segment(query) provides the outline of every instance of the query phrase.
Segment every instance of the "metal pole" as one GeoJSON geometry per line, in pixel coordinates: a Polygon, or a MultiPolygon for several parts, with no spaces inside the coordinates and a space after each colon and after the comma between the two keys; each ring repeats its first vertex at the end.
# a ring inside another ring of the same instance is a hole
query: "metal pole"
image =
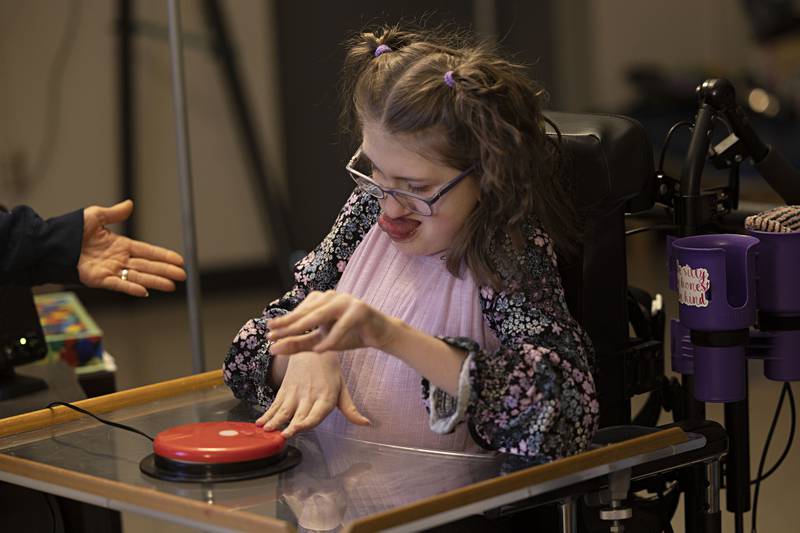
{"type": "Polygon", "coordinates": [[[725,474],[727,510],[734,513],[734,531],[739,533],[744,531],[744,513],[751,511],[750,480],[749,413],[749,395],[745,386],[745,398],[741,401],[724,403],[724,425],[729,437],[729,444],[728,451],[725,461],[725,474]]]}
{"type": "MultiPolygon", "coordinates": [[[[133,7],[130,0],[119,0],[117,25],[118,39],[118,58],[119,62],[118,79],[120,173],[122,198],[136,198],[135,135],[135,107],[133,56],[134,49],[132,45],[133,7]]],[[[125,235],[134,239],[137,235],[135,222],[136,212],[130,218],[123,223],[125,235]]]]}
{"type": "Polygon", "coordinates": [[[200,310],[200,286],[195,229],[195,224],[189,151],[189,143],[188,122],[186,109],[180,14],[179,2],[175,0],[168,0],[169,34],[176,129],[177,152],[181,199],[181,217],[184,251],[187,274],[187,290],[191,340],[194,373],[204,372],[205,367],[200,310]]]}
{"type": "Polygon", "coordinates": [[[571,497],[568,497],[558,503],[560,531],[562,533],[577,533],[577,515],[576,511],[577,507],[575,499],[571,497]]]}

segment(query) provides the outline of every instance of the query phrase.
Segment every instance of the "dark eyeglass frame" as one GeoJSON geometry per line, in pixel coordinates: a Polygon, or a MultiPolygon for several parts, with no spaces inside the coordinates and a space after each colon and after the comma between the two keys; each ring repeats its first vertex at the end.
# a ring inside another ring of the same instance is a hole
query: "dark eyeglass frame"
{"type": "Polygon", "coordinates": [[[431,216],[433,213],[433,205],[452,189],[466,177],[475,170],[476,165],[474,164],[443,185],[434,195],[428,198],[406,191],[386,188],[382,187],[370,177],[354,168],[354,164],[362,154],[362,149],[360,146],[351,158],[345,168],[350,176],[359,188],[368,194],[378,199],[384,199],[387,195],[391,196],[404,207],[408,207],[412,212],[424,216],[431,216]],[[427,205],[429,213],[419,212],[397,198],[398,195],[412,198],[420,201],[427,205]],[[356,176],[374,186],[377,191],[369,191],[363,189],[356,176]]]}

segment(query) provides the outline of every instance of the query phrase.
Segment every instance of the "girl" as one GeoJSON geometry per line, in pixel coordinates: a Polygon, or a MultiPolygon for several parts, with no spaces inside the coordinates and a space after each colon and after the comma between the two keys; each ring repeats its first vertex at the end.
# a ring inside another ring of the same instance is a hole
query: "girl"
{"type": "Polygon", "coordinates": [[[350,45],[345,64],[346,115],[351,116],[362,143],[346,167],[356,186],[323,243],[296,265],[294,289],[267,306],[261,317],[248,321],[235,338],[224,365],[224,379],[237,397],[268,408],[256,423],[269,430],[284,426],[285,437],[321,424],[324,429],[365,440],[460,452],[487,449],[528,456],[544,462],[586,449],[596,428],[598,409],[590,364],[591,344],[566,307],[552,243],[569,252],[577,237],[574,208],[560,178],[558,144],[545,135],[540,103],[542,94],[519,67],[483,48],[386,27],[381,32],[360,34],[350,45]]]}

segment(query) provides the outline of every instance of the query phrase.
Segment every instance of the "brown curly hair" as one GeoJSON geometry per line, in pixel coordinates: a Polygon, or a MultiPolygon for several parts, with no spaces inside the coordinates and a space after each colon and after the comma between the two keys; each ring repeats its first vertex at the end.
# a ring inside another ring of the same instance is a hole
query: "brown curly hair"
{"type": "Polygon", "coordinates": [[[447,268],[457,277],[465,264],[480,283],[502,288],[491,255],[500,252],[490,246],[504,233],[508,234],[517,250],[521,250],[527,239],[523,229],[527,221],[538,220],[551,237],[562,256],[574,252],[580,234],[575,207],[562,172],[560,139],[546,135],[542,106],[547,94],[525,74],[525,67],[500,57],[492,46],[485,43],[472,43],[465,33],[457,31],[405,31],[396,26],[385,26],[374,32],[361,32],[348,42],[342,83],[343,113],[346,128],[360,139],[362,124],[373,121],[391,134],[411,135],[425,140],[432,147],[430,156],[453,168],[464,169],[475,165],[481,198],[447,253],[447,268]],[[444,82],[444,73],[452,71],[453,87],[444,82]],[[387,45],[392,50],[375,56],[376,48],[387,45]]]}

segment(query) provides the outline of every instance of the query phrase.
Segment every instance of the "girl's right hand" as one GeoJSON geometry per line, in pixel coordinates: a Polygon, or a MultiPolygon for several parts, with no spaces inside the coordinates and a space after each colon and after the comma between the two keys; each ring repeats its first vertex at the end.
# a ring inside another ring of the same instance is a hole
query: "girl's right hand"
{"type": "Polygon", "coordinates": [[[271,406],[255,423],[267,430],[273,430],[283,425],[287,425],[281,434],[287,439],[298,432],[310,429],[318,425],[336,406],[351,423],[368,426],[371,422],[358,411],[344,382],[341,372],[338,356],[335,352],[302,352],[292,356],[289,360],[280,388],[271,406]]]}

